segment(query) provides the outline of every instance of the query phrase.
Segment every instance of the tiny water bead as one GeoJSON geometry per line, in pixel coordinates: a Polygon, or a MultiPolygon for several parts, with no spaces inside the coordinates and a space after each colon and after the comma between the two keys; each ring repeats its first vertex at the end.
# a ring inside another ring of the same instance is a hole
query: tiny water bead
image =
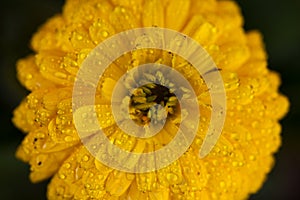
{"type": "Polygon", "coordinates": [[[129,113],[131,118],[136,124],[141,125],[148,125],[151,120],[151,118],[155,120],[153,124],[158,123],[166,117],[164,114],[166,111],[167,115],[174,114],[177,109],[178,105],[178,101],[174,93],[173,93],[166,87],[159,84],[149,83],[138,88],[134,90],[130,98],[129,113]],[[161,105],[165,110],[165,111],[157,109],[152,109],[150,108],[158,104],[161,105]]]}

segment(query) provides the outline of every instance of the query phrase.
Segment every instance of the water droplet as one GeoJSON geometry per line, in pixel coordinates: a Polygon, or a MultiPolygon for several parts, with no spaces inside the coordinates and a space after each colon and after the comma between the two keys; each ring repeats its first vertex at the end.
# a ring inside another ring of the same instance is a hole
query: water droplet
{"type": "Polygon", "coordinates": [[[234,161],[232,163],[233,168],[234,167],[238,166],[238,162],[234,161]]]}
{"type": "Polygon", "coordinates": [[[176,45],[179,46],[183,45],[182,44],[182,41],[178,41],[180,40],[176,41],[176,45]]]}
{"type": "Polygon", "coordinates": [[[26,79],[29,79],[27,80],[32,79],[33,75],[32,77],[32,74],[27,74],[26,77],[26,79]]]}
{"type": "Polygon", "coordinates": [[[178,176],[172,173],[168,173],[170,174],[167,174],[167,180],[171,182],[176,182],[178,180],[178,176]]]}
{"type": "Polygon", "coordinates": [[[65,179],[67,177],[63,174],[60,174],[59,177],[61,179],[65,179]]]}
{"type": "Polygon", "coordinates": [[[257,158],[253,155],[251,155],[250,154],[249,159],[253,161],[254,160],[257,158]]]}
{"type": "Polygon", "coordinates": [[[64,138],[65,142],[69,142],[73,141],[73,140],[72,136],[67,136],[64,138]]]}
{"type": "Polygon", "coordinates": [[[257,121],[253,121],[255,122],[251,122],[253,123],[251,124],[253,128],[257,128],[259,126],[259,122],[257,121]]]}
{"type": "Polygon", "coordinates": [[[84,189],[82,189],[81,192],[82,195],[86,195],[86,190],[84,189]]]}
{"type": "Polygon", "coordinates": [[[86,162],[89,160],[89,156],[85,155],[84,155],[82,159],[85,163],[86,162]]]}
{"type": "Polygon", "coordinates": [[[126,11],[126,9],[125,8],[121,8],[120,12],[121,11],[123,13],[127,12],[126,11]]]}
{"type": "Polygon", "coordinates": [[[87,113],[82,113],[82,118],[87,118],[88,114],[87,116],[87,113]]]}
{"type": "Polygon", "coordinates": [[[217,166],[218,164],[218,160],[213,160],[212,162],[214,166],[217,166]]]}
{"type": "Polygon", "coordinates": [[[54,74],[56,77],[64,79],[67,78],[67,75],[61,72],[55,72],[54,74]]]}
{"type": "Polygon", "coordinates": [[[84,38],[80,35],[77,35],[77,40],[82,40],[84,38]]]}
{"type": "Polygon", "coordinates": [[[225,186],[225,182],[223,181],[220,182],[220,187],[224,188],[225,186]]]}
{"type": "Polygon", "coordinates": [[[65,168],[69,169],[71,166],[71,164],[69,163],[65,163],[64,166],[65,168]]]}
{"type": "Polygon", "coordinates": [[[106,31],[102,31],[102,36],[106,38],[107,36],[108,38],[109,33],[106,31]]]}
{"type": "Polygon", "coordinates": [[[201,145],[203,141],[202,139],[197,138],[195,141],[196,146],[197,145],[201,145]]]}

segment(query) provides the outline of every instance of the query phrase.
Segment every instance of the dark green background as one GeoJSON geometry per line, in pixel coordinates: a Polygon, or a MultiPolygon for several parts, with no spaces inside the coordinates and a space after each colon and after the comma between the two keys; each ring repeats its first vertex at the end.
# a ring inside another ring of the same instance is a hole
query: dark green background
{"type": "MultiPolygon", "coordinates": [[[[279,153],[276,155],[277,161],[275,166],[263,188],[255,195],[250,198],[254,200],[280,199],[300,199],[300,171],[299,140],[300,98],[300,78],[299,76],[300,68],[298,60],[300,56],[300,0],[239,0],[245,19],[245,29],[259,29],[263,34],[269,56],[269,68],[280,72],[283,80],[281,91],[290,97],[291,105],[290,114],[282,121],[283,127],[283,143],[279,153]]],[[[62,0],[11,0],[0,2],[0,26],[1,30],[0,41],[1,45],[0,60],[0,90],[1,94],[0,103],[0,184],[0,199],[6,200],[29,199],[34,200],[41,199],[45,199],[46,187],[47,182],[36,184],[31,184],[28,179],[29,170],[29,166],[15,159],[14,154],[16,148],[24,136],[11,124],[11,111],[18,105],[21,100],[27,93],[18,83],[15,77],[15,63],[17,59],[25,56],[30,53],[29,44],[30,37],[43,22],[49,17],[56,13],[60,12],[63,4],[62,0]]]]}

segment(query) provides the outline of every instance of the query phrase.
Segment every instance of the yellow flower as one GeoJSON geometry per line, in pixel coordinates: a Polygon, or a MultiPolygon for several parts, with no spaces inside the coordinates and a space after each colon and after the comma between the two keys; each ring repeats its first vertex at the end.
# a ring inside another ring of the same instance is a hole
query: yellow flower
{"type": "Polygon", "coordinates": [[[274,161],[273,154],[279,149],[281,128],[278,122],[288,110],[288,99],[277,92],[280,82],[278,74],[267,69],[267,58],[262,42],[261,35],[255,31],[245,33],[242,27],[243,21],[238,6],[233,1],[199,0],[85,0],[67,0],[62,13],[48,20],[34,36],[31,44],[35,54],[20,60],[17,65],[18,77],[22,84],[31,92],[15,111],[13,121],[17,127],[27,134],[17,151],[17,157],[31,165],[30,179],[35,183],[53,176],[48,188],[48,199],[176,199],[245,199],[260,188],[272,166],[274,161]],[[137,90],[131,98],[131,118],[141,125],[149,121],[145,107],[149,108],[149,102],[155,101],[162,93],[169,98],[159,102],[163,105],[168,104],[168,119],[162,131],[154,137],[147,139],[137,139],[122,132],[114,122],[111,109],[107,104],[111,96],[111,92],[116,82],[127,70],[146,63],[159,63],[171,66],[180,72],[189,80],[197,95],[201,114],[199,127],[195,140],[184,155],[170,165],[153,172],[135,174],[119,171],[106,166],[93,157],[87,149],[82,145],[73,121],[72,104],[72,91],[76,75],[84,59],[97,45],[114,34],[130,29],[150,26],[163,27],[179,31],[193,38],[208,52],[215,62],[224,81],[227,99],[227,115],[221,137],[209,155],[202,159],[197,156],[206,133],[211,113],[210,98],[208,90],[202,78],[197,76],[192,66],[182,58],[161,50],[138,50],[125,54],[111,65],[100,80],[96,96],[96,109],[100,125],[112,143],[128,151],[137,152],[150,152],[157,148],[161,148],[171,140],[178,127],[177,101],[172,92],[158,86],[147,85],[137,90]]]}

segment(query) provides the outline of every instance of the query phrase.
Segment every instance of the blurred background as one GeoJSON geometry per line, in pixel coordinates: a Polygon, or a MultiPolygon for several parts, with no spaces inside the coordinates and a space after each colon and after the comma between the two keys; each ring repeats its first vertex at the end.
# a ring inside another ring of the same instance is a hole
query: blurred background
{"type": "MultiPolygon", "coordinates": [[[[245,30],[258,29],[263,33],[267,51],[269,55],[269,68],[280,72],[282,80],[281,92],[285,94],[290,98],[291,104],[290,112],[282,122],[283,130],[282,134],[283,138],[282,146],[280,150],[276,155],[276,163],[274,169],[270,174],[262,189],[256,194],[250,197],[251,200],[267,200],[272,199],[277,200],[286,199],[284,200],[300,199],[300,144],[299,146],[300,138],[300,80],[299,76],[300,70],[299,62],[300,54],[300,0],[286,0],[282,1],[266,0],[237,0],[241,7],[245,20],[245,30]]],[[[45,199],[47,181],[37,184],[31,184],[28,178],[29,172],[29,166],[16,159],[14,155],[16,148],[23,138],[23,134],[16,129],[11,123],[12,111],[26,95],[27,91],[17,82],[15,75],[15,64],[18,58],[22,58],[30,53],[29,42],[32,35],[43,22],[48,18],[61,11],[64,0],[11,0],[0,2],[0,86],[0,126],[1,130],[0,137],[0,199],[7,200],[27,199],[34,200],[38,200],[45,199]]]]}

